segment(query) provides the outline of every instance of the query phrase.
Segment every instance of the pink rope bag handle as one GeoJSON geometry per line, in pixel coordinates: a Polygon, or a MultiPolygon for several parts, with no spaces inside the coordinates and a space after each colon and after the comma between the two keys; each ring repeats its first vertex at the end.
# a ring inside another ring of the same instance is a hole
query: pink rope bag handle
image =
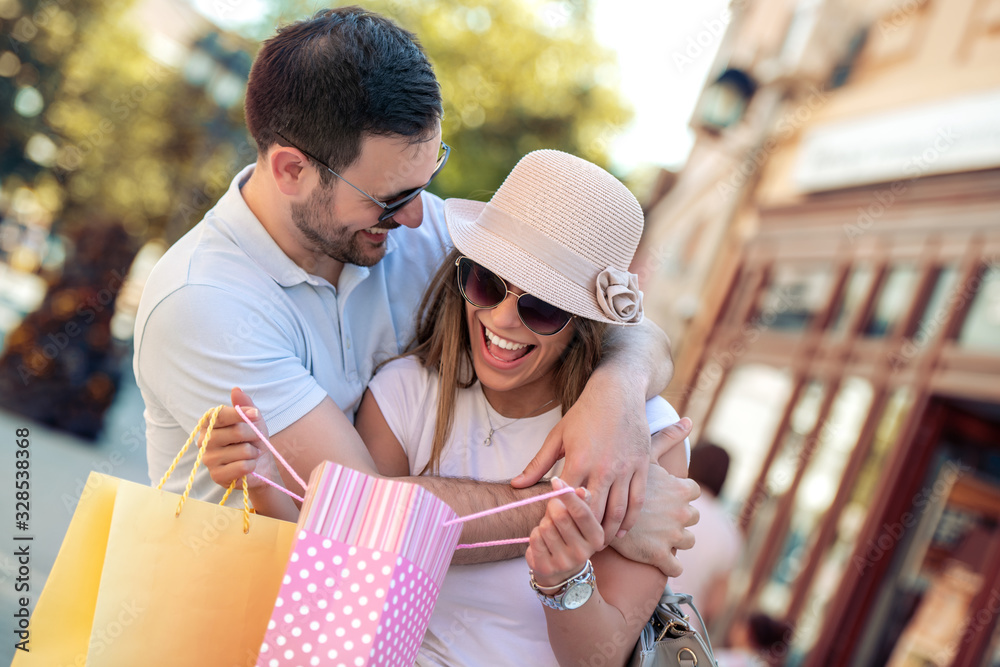
{"type": "MultiPolygon", "coordinates": [[[[443,522],[442,526],[449,526],[500,513],[526,505],[547,500],[568,493],[575,492],[574,487],[567,487],[517,501],[462,517],[443,522]]],[[[307,488],[307,484],[302,479],[277,451],[269,441],[244,412],[240,406],[235,406],[235,410],[243,420],[247,423],[276,459],[303,488],[307,488]]],[[[468,544],[460,544],[455,548],[460,549],[476,548],[529,542],[529,537],[524,537],[468,544]]],[[[303,498],[286,489],[282,486],[254,472],[252,475],[298,501],[303,503],[303,498]]]]}

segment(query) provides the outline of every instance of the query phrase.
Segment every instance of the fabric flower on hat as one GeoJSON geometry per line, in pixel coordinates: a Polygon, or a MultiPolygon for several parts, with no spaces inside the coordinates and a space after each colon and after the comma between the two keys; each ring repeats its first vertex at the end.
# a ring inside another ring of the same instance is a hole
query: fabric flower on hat
{"type": "Polygon", "coordinates": [[[632,323],[641,321],[643,316],[642,301],[642,293],[638,288],[637,275],[610,267],[597,275],[596,286],[596,293],[598,305],[604,314],[615,321],[626,323],[632,323]]]}

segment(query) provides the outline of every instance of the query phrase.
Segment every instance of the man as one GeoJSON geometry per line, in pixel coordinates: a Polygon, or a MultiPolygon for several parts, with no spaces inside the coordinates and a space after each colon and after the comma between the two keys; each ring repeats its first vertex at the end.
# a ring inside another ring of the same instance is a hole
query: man
{"type": "MultiPolygon", "coordinates": [[[[413,35],[376,14],[352,7],[319,12],[314,18],[287,26],[263,46],[252,67],[246,95],[246,123],[258,146],[258,161],[237,175],[227,193],[195,228],[171,248],[153,271],[141,300],[136,327],[135,373],[146,404],[147,448],[151,479],[158,480],[205,409],[226,400],[231,386],[245,387],[249,395],[233,393],[233,401],[259,406],[277,447],[304,478],[325,458],[374,474],[372,462],[352,426],[354,412],[377,363],[396,354],[411,338],[419,298],[449,246],[441,200],[422,191],[447,161],[449,149],[440,139],[441,97],[434,73],[413,35]]],[[[649,466],[649,435],[644,422],[644,401],[665,387],[671,368],[665,335],[650,324],[622,334],[607,344],[606,359],[578,402],[554,431],[516,484],[530,487],[565,452],[565,481],[590,488],[609,543],[638,521],[649,477],[661,521],[645,520],[643,534],[615,544],[633,559],[654,563],[670,575],[681,570],[670,548],[689,548],[696,514],[687,503],[697,495],[696,485],[649,466]]],[[[459,480],[419,478],[461,514],[507,502],[532,492],[459,480]]],[[[462,539],[525,536],[542,515],[540,508],[526,508],[523,513],[482,522],[462,539]]],[[[253,438],[228,409],[219,425],[219,436],[237,443],[253,438]]],[[[218,498],[222,491],[201,473],[192,492],[200,498],[218,498]]],[[[515,554],[516,550],[473,556],[490,559],[515,554]]],[[[180,467],[194,464],[191,451],[180,467]]]]}

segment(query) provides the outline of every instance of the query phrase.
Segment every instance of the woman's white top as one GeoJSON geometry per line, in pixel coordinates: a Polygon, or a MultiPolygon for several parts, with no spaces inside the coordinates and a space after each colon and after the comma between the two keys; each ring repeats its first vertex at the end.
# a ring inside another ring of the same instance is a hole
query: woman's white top
{"type": "MultiPolygon", "coordinates": [[[[500,562],[451,566],[443,584],[416,665],[554,666],[558,663],[550,647],[543,607],[528,584],[529,572],[524,557],[500,562]]],[[[548,434],[562,416],[559,405],[536,417],[513,419],[502,416],[489,406],[478,383],[457,394],[452,431],[443,451],[437,475],[500,482],[516,477],[538,452],[548,434]],[[492,424],[495,429],[490,446],[484,445],[492,424]]],[[[387,363],[374,377],[369,386],[393,434],[405,448],[412,474],[418,474],[429,461],[436,422],[438,376],[411,357],[387,363]]],[[[660,397],[646,403],[652,434],[679,420],[676,411],[660,397]]],[[[560,460],[548,475],[559,474],[563,466],[560,460]]]]}

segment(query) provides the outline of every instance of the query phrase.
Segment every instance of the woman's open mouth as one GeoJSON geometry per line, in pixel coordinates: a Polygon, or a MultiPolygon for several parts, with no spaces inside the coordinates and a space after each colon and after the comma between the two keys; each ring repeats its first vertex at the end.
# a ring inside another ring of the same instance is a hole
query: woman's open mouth
{"type": "Polygon", "coordinates": [[[485,353],[501,366],[514,365],[533,351],[536,346],[524,343],[519,343],[503,338],[480,323],[482,331],[482,341],[485,353]]]}

